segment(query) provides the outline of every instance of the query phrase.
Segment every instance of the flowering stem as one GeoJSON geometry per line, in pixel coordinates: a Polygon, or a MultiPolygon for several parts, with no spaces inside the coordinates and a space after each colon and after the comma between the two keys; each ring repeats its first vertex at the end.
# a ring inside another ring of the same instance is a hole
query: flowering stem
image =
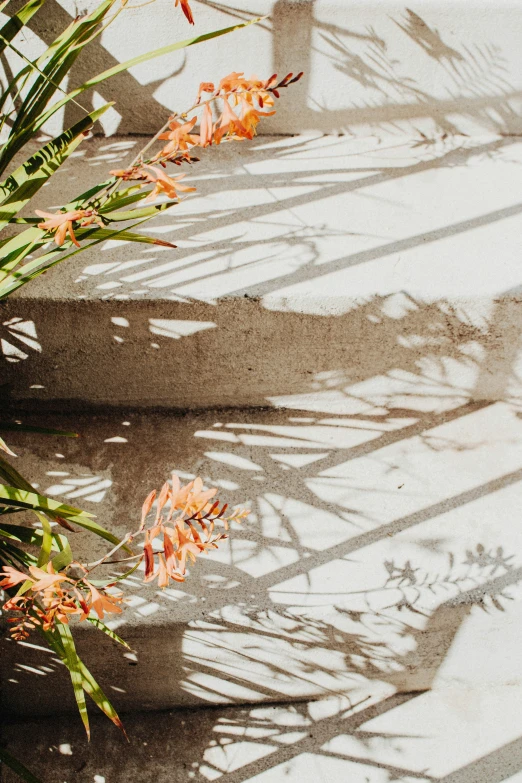
{"type": "MultiPolygon", "coordinates": [[[[94,562],[87,565],[87,573],[88,573],[95,568],[100,565],[106,562],[108,557],[110,557],[123,546],[124,546],[129,542],[133,540],[135,534],[129,533],[110,551],[104,556],[99,560],[94,562]]],[[[138,557],[142,555],[133,556],[133,557],[138,557]]],[[[130,557],[129,559],[134,559],[130,557]]]]}
{"type": "MultiPolygon", "coordinates": [[[[215,94],[203,101],[200,100],[196,102],[188,109],[185,112],[172,114],[167,121],[156,133],[138,153],[128,167],[130,170],[139,164],[150,163],[153,159],[143,160],[144,154],[148,151],[159,138],[160,135],[168,130],[171,122],[176,120],[185,118],[188,114],[214,102],[219,99],[227,100],[229,96],[238,93],[235,89],[222,94],[215,94]]],[[[108,197],[122,183],[122,178],[118,177],[113,184],[107,185],[106,192],[108,197]]],[[[262,88],[249,90],[250,93],[266,92],[262,88]]]]}

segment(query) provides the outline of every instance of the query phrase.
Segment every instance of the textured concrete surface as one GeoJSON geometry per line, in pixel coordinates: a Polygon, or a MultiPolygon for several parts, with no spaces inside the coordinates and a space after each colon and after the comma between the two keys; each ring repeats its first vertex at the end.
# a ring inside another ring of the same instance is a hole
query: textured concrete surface
{"type": "MultiPolygon", "coordinates": [[[[276,137],[212,151],[190,172],[199,192],[145,229],[177,244],[178,251],[128,244],[105,246],[49,273],[0,308],[1,409],[31,423],[80,430],[78,441],[12,436],[18,467],[47,493],[85,507],[119,535],[129,530],[145,495],[174,469],[220,487],[225,501],[250,504],[253,513],[218,553],[198,564],[186,584],[163,592],[129,577],[127,608],[112,625],[136,650],[130,658],[90,629],[78,628],[77,640],[86,661],[125,718],[131,746],[107,722],[94,719],[93,744],[85,744],[65,670],[34,638],[29,646],[1,641],[2,743],[50,783],[161,783],[226,778],[227,783],[389,783],[502,783],[522,783],[520,724],[522,410],[520,216],[522,13],[519,3],[352,3],[336,0],[193,2],[198,32],[269,11],[272,18],[231,38],[136,68],[85,99],[95,105],[117,98],[102,130],[123,135],[86,142],[64,169],[65,177],[42,190],[38,207],[59,205],[132,155],[140,140],[128,133],[151,133],[199,82],[234,69],[263,73],[306,69],[305,80],[286,96],[265,131],[301,137],[276,137]]],[[[105,33],[94,46],[88,73],[78,66],[70,84],[138,52],[192,34],[169,0],[124,13],[122,34],[105,33]]],[[[31,23],[33,34],[20,44],[33,53],[79,9],[65,1],[31,23]]],[[[104,551],[100,544],[77,532],[74,551],[88,558],[104,551]]]]}
{"type": "MultiPolygon", "coordinates": [[[[129,509],[138,509],[144,494],[174,467],[187,476],[199,473],[232,503],[247,501],[254,512],[248,522],[233,529],[231,541],[211,558],[201,560],[185,584],[161,592],[133,577],[128,580],[129,605],[112,626],[136,648],[135,657],[127,658],[107,640],[79,629],[77,637],[84,658],[123,715],[132,742],[129,747],[112,726],[95,720],[91,746],[85,742],[63,667],[34,639],[31,646],[2,641],[2,709],[12,714],[2,727],[2,742],[50,783],[109,783],[227,779],[227,783],[292,781],[382,783],[391,782],[496,783],[522,780],[520,743],[521,535],[522,422],[520,408],[506,403],[464,404],[455,399],[441,410],[433,386],[426,397],[411,395],[398,406],[369,399],[349,414],[329,407],[247,412],[223,411],[177,416],[122,412],[97,417],[31,416],[33,423],[79,428],[82,437],[76,441],[19,435],[12,440],[20,456],[16,464],[51,495],[84,506],[119,534],[129,528],[129,509]]],[[[74,536],[74,548],[85,556],[102,551],[80,532],[74,536]]],[[[442,380],[437,391],[448,401],[446,383],[442,380]]],[[[4,770],[4,783],[15,783],[4,770]]]]}
{"type": "MultiPolygon", "coordinates": [[[[138,66],[82,96],[82,104],[99,106],[109,100],[116,100],[116,107],[104,117],[101,130],[107,133],[154,133],[171,111],[188,109],[201,81],[217,80],[234,69],[267,77],[273,72],[306,71],[305,80],[282,100],[281,111],[262,132],[292,134],[310,130],[366,135],[385,131],[434,134],[462,132],[474,135],[486,132],[509,134],[521,132],[522,56],[519,43],[522,35],[522,8],[516,0],[497,2],[415,0],[407,5],[395,1],[301,0],[191,0],[197,25],[192,29],[170,0],[159,0],[144,7],[129,8],[90,47],[88,57],[78,62],[71,71],[69,84],[73,86],[139,53],[266,14],[270,16],[256,26],[138,66]]],[[[95,0],[85,0],[80,6],[73,0],[50,4],[28,24],[32,33],[16,41],[29,57],[41,52],[78,12],[95,5],[95,0]]],[[[73,106],[58,121],[69,123],[78,116],[73,106]]]]}
{"type": "MultiPolygon", "coordinates": [[[[455,137],[437,142],[340,138],[302,136],[213,149],[189,174],[199,192],[146,227],[146,231],[178,244],[177,250],[117,242],[83,254],[50,271],[0,307],[3,382],[13,400],[28,404],[117,404],[172,407],[262,406],[298,395],[325,395],[346,407],[345,389],[366,391],[391,373],[398,387],[444,379],[466,399],[519,398],[520,394],[521,272],[520,233],[522,143],[517,139],[455,137]]],[[[136,139],[92,141],[67,166],[59,185],[50,185],[40,193],[40,207],[48,207],[85,188],[135,149],[136,139]]]]}
{"type": "MultiPolygon", "coordinates": [[[[249,504],[254,514],[243,526],[235,526],[231,542],[193,569],[189,582],[163,591],[141,584],[138,574],[128,579],[129,606],[111,625],[136,649],[137,664],[108,641],[81,627],[77,639],[87,661],[122,711],[170,708],[177,705],[263,702],[427,690],[435,678],[442,687],[468,693],[477,678],[485,688],[509,689],[518,682],[520,633],[520,480],[522,476],[522,424],[519,408],[505,403],[464,404],[455,399],[443,408],[412,396],[400,406],[367,400],[349,414],[329,407],[280,411],[226,411],[177,416],[122,413],[95,418],[49,416],[45,423],[79,429],[82,437],[76,441],[18,436],[13,443],[20,456],[16,464],[48,494],[83,506],[119,535],[128,530],[144,496],[175,468],[220,487],[226,501],[249,504]]],[[[19,714],[46,715],[74,709],[66,674],[49,653],[4,640],[2,647],[2,701],[4,709],[19,714]]],[[[74,550],[88,559],[105,550],[80,532],[73,537],[74,550]]]]}
{"type": "MultiPolygon", "coordinates": [[[[91,746],[86,743],[80,728],[67,719],[55,719],[53,723],[29,721],[6,728],[4,736],[13,752],[18,752],[33,769],[44,773],[46,783],[125,783],[130,780],[145,783],[202,783],[223,778],[227,783],[345,783],[388,783],[395,780],[404,783],[519,783],[522,779],[520,687],[485,689],[477,677],[474,690],[434,688],[431,692],[406,694],[363,700],[356,706],[341,697],[293,705],[225,707],[191,710],[160,712],[127,716],[126,725],[130,738],[129,746],[114,728],[95,722],[91,746]]],[[[17,783],[17,779],[6,771],[2,783],[17,783]]]]}

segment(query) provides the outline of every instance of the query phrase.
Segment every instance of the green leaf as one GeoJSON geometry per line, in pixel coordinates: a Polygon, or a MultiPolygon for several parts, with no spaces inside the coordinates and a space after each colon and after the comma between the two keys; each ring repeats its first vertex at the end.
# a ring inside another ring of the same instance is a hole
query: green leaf
{"type": "Polygon", "coordinates": [[[30,0],[15,14],[9,20],[0,30],[0,54],[3,52],[8,44],[27,23],[31,18],[44,4],[45,0],[30,0]]]}
{"type": "MultiPolygon", "coordinates": [[[[44,513],[52,519],[60,518],[69,523],[73,523],[89,531],[114,544],[119,544],[121,540],[92,520],[91,514],[38,494],[33,491],[22,490],[15,487],[0,484],[0,504],[21,508],[44,513]]],[[[129,547],[124,546],[126,551],[133,554],[129,547]]]]}
{"type": "Polygon", "coordinates": [[[23,509],[16,509],[8,507],[4,507],[0,508],[0,516],[3,515],[11,514],[16,513],[21,513],[23,509]]]}
{"type": "MultiPolygon", "coordinates": [[[[82,676],[82,686],[84,690],[90,697],[104,714],[123,731],[124,735],[127,736],[122,723],[115,709],[81,659],[78,658],[79,666],[82,676]]],[[[40,627],[40,631],[46,639],[49,645],[65,663],[65,652],[61,637],[56,632],[50,631],[45,631],[40,627]]]]}
{"type": "Polygon", "coordinates": [[[72,21],[69,25],[37,61],[29,64],[36,73],[35,78],[18,111],[12,125],[9,137],[2,151],[1,162],[2,169],[13,156],[36,132],[41,126],[37,122],[40,115],[45,109],[56,90],[61,90],[60,85],[85,45],[92,39],[92,35],[116,0],[105,0],[96,7],[92,13],[72,21]]]}
{"type": "Polygon", "coordinates": [[[62,207],[66,211],[71,211],[80,208],[86,204],[91,202],[98,193],[103,190],[115,181],[114,177],[89,189],[78,196],[72,201],[62,207]]]}
{"type": "MultiPolygon", "coordinates": [[[[81,516],[66,516],[67,521],[73,522],[73,523],[78,525],[84,529],[95,534],[111,543],[116,544],[120,544],[120,539],[103,528],[92,520],[83,515],[81,516]]],[[[124,545],[123,548],[128,552],[132,554],[132,550],[128,546],[124,545]]]]}
{"type": "Polygon", "coordinates": [[[12,770],[19,777],[28,783],[42,783],[42,781],[34,775],[19,761],[7,751],[4,748],[0,748],[0,761],[12,770]]]}
{"type": "MultiPolygon", "coordinates": [[[[105,214],[141,200],[147,196],[151,191],[145,190],[139,183],[127,188],[122,189],[110,194],[108,198],[100,205],[99,210],[100,214],[105,214]]],[[[113,177],[113,181],[107,184],[112,184],[117,180],[113,177]]]]}
{"type": "Polygon", "coordinates": [[[7,481],[9,485],[31,492],[35,491],[31,484],[8,462],[0,454],[0,479],[7,481]]]}
{"type": "Polygon", "coordinates": [[[37,563],[38,567],[42,567],[46,566],[49,560],[53,542],[52,530],[49,522],[45,515],[37,512],[36,514],[42,526],[42,541],[37,563]]]}
{"type": "Polygon", "coordinates": [[[72,518],[81,515],[87,518],[95,515],[88,513],[74,507],[46,497],[32,491],[28,491],[11,486],[0,484],[0,503],[28,508],[44,512],[51,511],[67,518],[72,518]]]}
{"type": "MultiPolygon", "coordinates": [[[[41,545],[43,535],[43,531],[39,528],[34,528],[10,523],[0,522],[0,536],[6,537],[10,539],[14,539],[26,544],[41,545]]],[[[67,542],[66,536],[61,536],[57,533],[53,533],[53,549],[57,550],[61,549],[58,545],[57,540],[61,538],[67,542]]]]}
{"type": "Polygon", "coordinates": [[[7,445],[4,440],[0,437],[0,450],[4,451],[5,452],[11,456],[15,456],[16,458],[16,455],[7,445]]]}
{"type": "Polygon", "coordinates": [[[0,431],[17,431],[51,435],[62,436],[70,438],[78,438],[79,436],[77,432],[67,431],[21,424],[5,422],[0,421],[0,431]]]}
{"type": "Polygon", "coordinates": [[[0,229],[4,227],[31,199],[83,140],[83,135],[92,125],[113,103],[108,103],[88,115],[59,136],[49,142],[14,171],[0,186],[0,229]]]}
{"type": "Polygon", "coordinates": [[[3,561],[9,561],[12,565],[14,560],[19,565],[28,567],[32,565],[36,565],[36,558],[29,553],[10,543],[4,539],[1,543],[0,552],[0,556],[3,561]]]}
{"type": "Polygon", "coordinates": [[[88,737],[90,740],[90,732],[88,715],[83,684],[83,678],[79,660],[70,628],[67,624],[57,622],[55,626],[60,637],[65,654],[65,662],[70,674],[77,705],[88,737]]]}
{"type": "MultiPolygon", "coordinates": [[[[104,217],[112,222],[116,222],[137,219],[144,217],[151,217],[179,203],[178,201],[169,201],[149,206],[139,207],[133,210],[121,211],[115,211],[105,212],[101,209],[100,212],[104,217]]],[[[143,194],[142,199],[143,197],[147,194],[143,194]]]]}
{"type": "Polygon", "coordinates": [[[247,27],[260,21],[261,17],[252,20],[215,31],[156,49],[118,64],[100,73],[73,90],[54,104],[37,119],[34,126],[35,130],[39,129],[52,115],[68,102],[87,90],[114,76],[135,66],[153,59],[170,53],[232,32],[239,29],[247,27]]]}
{"type": "Polygon", "coordinates": [[[85,692],[88,694],[98,707],[116,726],[122,730],[123,734],[127,737],[124,727],[114,707],[83,662],[80,662],[80,667],[83,679],[82,681],[85,692]]]}
{"type": "Polygon", "coordinates": [[[64,538],[66,543],[64,544],[61,552],[52,559],[52,563],[53,567],[56,572],[60,571],[67,567],[73,560],[73,554],[70,545],[68,541],[65,537],[61,537],[64,538]]]}
{"type": "Polygon", "coordinates": [[[75,233],[79,241],[84,238],[106,240],[115,240],[158,245],[173,248],[177,247],[175,245],[166,241],[128,231],[124,229],[116,231],[104,228],[98,228],[92,230],[88,229],[84,231],[80,230],[75,233]]]}
{"type": "MultiPolygon", "coordinates": [[[[78,249],[68,252],[70,244],[57,249],[24,264],[20,269],[1,280],[0,276],[0,300],[7,297],[16,290],[55,265],[66,260],[79,253],[103,241],[106,241],[104,237],[99,237],[88,244],[84,245],[78,249]]],[[[129,229],[134,228],[149,220],[153,216],[149,216],[132,224],[129,229]]],[[[120,234],[128,229],[123,228],[113,233],[111,239],[117,239],[120,234]]]]}
{"type": "Polygon", "coordinates": [[[108,636],[114,641],[125,647],[126,649],[131,650],[132,648],[120,637],[105,624],[97,618],[91,617],[87,617],[87,621],[94,626],[100,630],[108,636]]]}

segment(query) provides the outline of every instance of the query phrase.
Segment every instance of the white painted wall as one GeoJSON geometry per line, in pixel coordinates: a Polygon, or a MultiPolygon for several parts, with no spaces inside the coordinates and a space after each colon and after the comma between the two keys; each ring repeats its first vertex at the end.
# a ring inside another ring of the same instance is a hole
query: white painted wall
{"type": "MultiPolygon", "coordinates": [[[[271,16],[254,27],[139,66],[85,97],[85,104],[99,106],[104,100],[116,100],[116,110],[103,120],[106,134],[153,133],[171,110],[186,108],[202,80],[216,79],[234,69],[267,77],[270,73],[305,70],[305,80],[285,94],[277,116],[264,124],[263,133],[296,133],[304,131],[345,132],[362,135],[393,131],[417,135],[419,130],[428,135],[463,133],[473,135],[486,133],[517,134],[522,131],[522,5],[519,1],[495,2],[414,0],[408,5],[390,0],[367,2],[343,0],[191,0],[197,25],[192,29],[171,0],[157,0],[151,5],[126,9],[73,70],[68,84],[78,83],[120,61],[154,48],[263,14],[271,16]]],[[[30,24],[33,33],[17,43],[25,52],[35,55],[75,15],[96,3],[71,0],[49,0],[51,12],[37,14],[30,24]]],[[[73,118],[75,110],[67,110],[66,122],[73,118]]]]}

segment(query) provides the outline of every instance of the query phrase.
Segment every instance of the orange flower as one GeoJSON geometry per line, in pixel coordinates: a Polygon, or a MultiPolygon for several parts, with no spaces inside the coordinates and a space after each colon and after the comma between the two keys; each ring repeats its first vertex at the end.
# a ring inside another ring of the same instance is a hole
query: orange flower
{"type": "Polygon", "coordinates": [[[161,140],[168,140],[169,142],[158,155],[158,157],[167,157],[176,153],[180,150],[185,151],[189,149],[189,145],[193,146],[199,144],[199,137],[190,133],[197,121],[197,117],[194,117],[186,123],[180,124],[175,120],[171,120],[169,124],[170,130],[159,135],[158,138],[161,140]]]}
{"type": "MultiPolygon", "coordinates": [[[[113,595],[99,591],[95,586],[86,581],[90,592],[87,602],[88,609],[95,612],[100,620],[104,620],[104,613],[121,613],[122,609],[120,605],[122,601],[122,594],[117,595],[113,595]]],[[[87,616],[85,609],[80,620],[84,620],[87,616]]]]}
{"type": "Polygon", "coordinates": [[[50,213],[38,210],[34,212],[40,217],[47,219],[38,225],[39,228],[49,232],[55,232],[55,236],[54,240],[57,246],[61,247],[63,244],[67,235],[68,234],[73,243],[78,247],[81,247],[75,236],[73,228],[73,223],[87,218],[88,220],[85,225],[92,223],[95,218],[94,210],[77,210],[66,212],[50,213]]]}
{"type": "Polygon", "coordinates": [[[179,562],[180,573],[184,575],[186,571],[186,562],[187,556],[191,558],[194,563],[200,550],[196,543],[180,529],[177,529],[178,545],[176,555],[179,562]]]}
{"type": "Polygon", "coordinates": [[[29,577],[12,567],[8,566],[4,566],[2,572],[0,572],[0,576],[4,577],[0,583],[0,588],[9,588],[15,586],[20,583],[26,581],[29,577]]]}
{"type": "Polygon", "coordinates": [[[155,187],[144,201],[152,201],[160,195],[165,194],[170,198],[178,198],[178,191],[183,192],[193,192],[197,189],[183,185],[178,182],[186,175],[182,174],[177,177],[170,177],[160,168],[146,165],[142,169],[146,169],[145,173],[147,181],[154,183],[155,187]]]}
{"type": "Polygon", "coordinates": [[[73,598],[69,595],[61,591],[53,597],[48,596],[43,602],[46,610],[41,614],[42,620],[42,626],[44,630],[51,630],[56,620],[63,623],[68,624],[69,615],[81,614],[81,610],[78,606],[73,598]]]}
{"type": "Polygon", "coordinates": [[[108,172],[112,175],[125,181],[132,180],[136,180],[143,179],[143,176],[140,176],[138,167],[132,167],[128,169],[116,170],[111,170],[108,172]]]}
{"type": "Polygon", "coordinates": [[[142,509],[141,521],[140,530],[144,528],[147,515],[150,513],[152,506],[156,497],[156,491],[154,488],[147,497],[143,504],[142,509]]]}
{"type": "Polygon", "coordinates": [[[251,85],[249,80],[244,78],[244,72],[232,72],[220,80],[218,88],[219,92],[229,92],[233,90],[242,89],[251,85]]]}
{"type": "Polygon", "coordinates": [[[251,138],[250,134],[243,125],[229,104],[227,100],[224,100],[223,111],[219,127],[215,132],[215,140],[218,145],[221,141],[223,136],[227,135],[232,139],[239,140],[245,138],[251,138]]]}
{"type": "Polygon", "coordinates": [[[209,93],[213,93],[215,90],[215,85],[210,82],[202,82],[200,84],[196,100],[196,103],[199,103],[203,92],[209,93]]]}
{"type": "Polygon", "coordinates": [[[172,473],[172,489],[171,496],[172,508],[181,510],[185,508],[188,496],[194,485],[194,481],[192,481],[183,487],[181,487],[179,477],[174,473],[172,473]]]}
{"type": "Polygon", "coordinates": [[[178,7],[180,5],[183,12],[189,23],[193,25],[194,21],[191,10],[188,0],[175,0],[175,7],[178,7]]]}
{"type": "Polygon", "coordinates": [[[150,540],[150,534],[147,530],[144,546],[145,575],[145,581],[149,581],[153,578],[154,574],[154,559],[152,546],[150,540]]]}
{"type": "Polygon", "coordinates": [[[213,131],[213,126],[212,111],[208,103],[204,106],[200,122],[200,146],[205,147],[212,145],[213,131]]]}
{"type": "Polygon", "coordinates": [[[30,566],[29,570],[34,582],[31,588],[32,591],[36,592],[46,590],[54,587],[65,581],[69,582],[73,581],[62,572],[56,573],[51,561],[49,562],[44,570],[36,566],[30,566]]]}
{"type": "Polygon", "coordinates": [[[185,510],[186,513],[192,515],[203,510],[207,505],[209,500],[217,494],[217,489],[213,488],[208,490],[203,490],[203,481],[198,477],[194,481],[192,490],[189,492],[186,503],[185,510]]]}
{"type": "Polygon", "coordinates": [[[266,117],[274,115],[276,111],[262,112],[254,108],[246,101],[242,101],[241,122],[251,138],[256,134],[256,128],[261,117],[266,117]]]}

